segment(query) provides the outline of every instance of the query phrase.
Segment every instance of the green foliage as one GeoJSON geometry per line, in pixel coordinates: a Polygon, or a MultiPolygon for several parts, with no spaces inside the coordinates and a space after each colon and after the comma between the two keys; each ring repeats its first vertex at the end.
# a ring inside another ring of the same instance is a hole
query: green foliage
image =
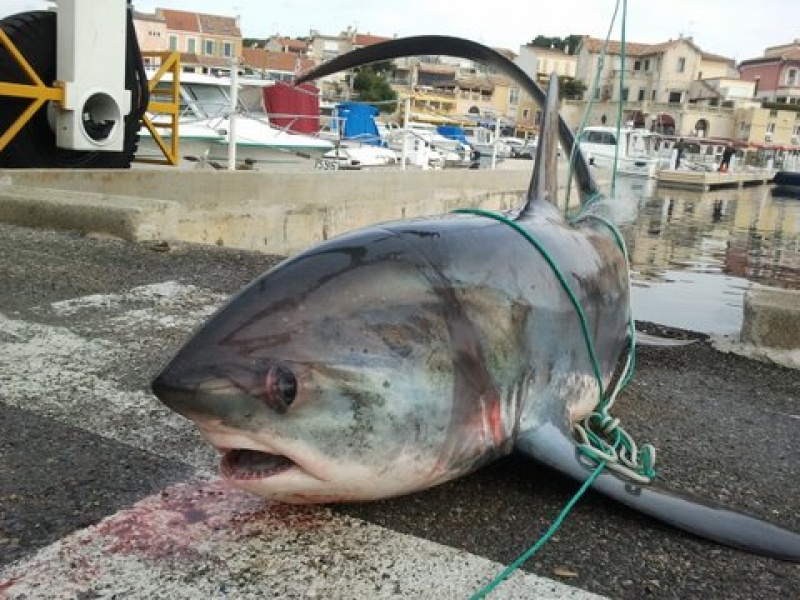
{"type": "Polygon", "coordinates": [[[560,50],[563,51],[567,48],[570,55],[575,54],[578,45],[583,36],[576,34],[572,34],[564,38],[558,37],[553,37],[538,35],[528,44],[530,46],[560,50]]]}
{"type": "Polygon", "coordinates": [[[243,47],[259,47],[264,48],[268,40],[263,38],[247,38],[243,38],[243,47]]]}
{"type": "Polygon", "coordinates": [[[560,96],[565,99],[573,99],[577,100],[582,98],[583,94],[587,88],[586,84],[582,81],[568,76],[559,76],[559,88],[560,96]]]}
{"type": "MultiPolygon", "coordinates": [[[[382,72],[376,72],[373,65],[361,68],[356,74],[352,83],[352,89],[357,92],[358,101],[381,103],[390,101],[396,101],[397,95],[382,72]]],[[[391,102],[386,104],[379,104],[378,109],[382,112],[393,112],[396,106],[396,102],[391,102]]]]}

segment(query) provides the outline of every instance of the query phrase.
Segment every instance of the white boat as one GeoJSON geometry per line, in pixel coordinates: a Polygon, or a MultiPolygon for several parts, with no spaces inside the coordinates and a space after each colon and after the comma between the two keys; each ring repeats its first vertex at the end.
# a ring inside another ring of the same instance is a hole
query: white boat
{"type": "Polygon", "coordinates": [[[442,168],[469,167],[472,162],[472,149],[468,144],[456,139],[446,137],[437,131],[437,126],[427,123],[409,122],[407,127],[401,127],[394,122],[384,123],[378,122],[378,131],[389,147],[402,155],[404,152],[411,165],[423,168],[442,168]]]}
{"type": "MultiPolygon", "coordinates": [[[[231,126],[231,78],[188,73],[182,73],[180,84],[179,153],[182,160],[197,163],[228,164],[231,126]]],[[[239,79],[235,120],[236,164],[257,169],[268,164],[288,162],[307,162],[312,168],[314,160],[335,147],[331,141],[308,135],[291,132],[272,125],[263,104],[263,88],[273,84],[268,81],[239,79]]],[[[148,129],[142,127],[137,158],[164,158],[148,129]]],[[[163,127],[169,119],[162,115],[150,115],[165,141],[169,143],[172,130],[163,127]]],[[[165,90],[171,86],[171,77],[168,73],[156,88],[165,90]]]]}
{"type": "Polygon", "coordinates": [[[481,126],[469,126],[463,128],[468,142],[483,157],[489,157],[494,156],[498,159],[503,159],[511,156],[511,150],[509,146],[501,137],[497,137],[492,129],[481,126]]]}
{"type": "Polygon", "coordinates": [[[617,173],[623,175],[641,176],[651,178],[655,177],[660,160],[656,153],[656,142],[660,139],[659,135],[643,129],[620,128],[618,133],[617,128],[612,126],[591,126],[585,128],[579,137],[579,145],[584,157],[589,164],[599,168],[609,170],[613,169],[615,158],[617,162],[617,173]]]}
{"type": "Polygon", "coordinates": [[[316,168],[324,170],[357,170],[381,167],[391,167],[399,164],[399,158],[396,152],[390,149],[365,143],[345,141],[326,153],[316,163],[316,168]]]}

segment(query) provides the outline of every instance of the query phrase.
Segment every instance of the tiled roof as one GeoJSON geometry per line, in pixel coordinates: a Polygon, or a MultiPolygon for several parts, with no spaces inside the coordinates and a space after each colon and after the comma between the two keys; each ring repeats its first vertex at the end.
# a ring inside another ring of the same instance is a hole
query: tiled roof
{"type": "Polygon", "coordinates": [[[383,42],[391,40],[392,38],[367,34],[356,34],[353,42],[355,46],[360,47],[369,46],[374,44],[383,42]]]}
{"type": "Polygon", "coordinates": [[[167,28],[174,31],[222,36],[241,37],[241,32],[234,17],[214,15],[169,9],[158,9],[165,19],[167,28]]]}
{"type": "Polygon", "coordinates": [[[224,36],[241,37],[241,32],[238,26],[235,18],[231,17],[205,14],[199,13],[198,17],[200,24],[201,33],[224,36]]]}
{"type": "MultiPolygon", "coordinates": [[[[628,42],[626,44],[626,54],[634,56],[638,56],[657,52],[654,45],[628,42]]],[[[602,51],[604,40],[587,36],[583,38],[583,45],[591,53],[599,53],[602,51]]],[[[620,54],[621,50],[621,42],[610,39],[606,48],[606,53],[616,55],[620,54]]]]}
{"type": "MultiPolygon", "coordinates": [[[[626,54],[630,56],[645,56],[663,53],[671,47],[682,42],[687,43],[699,53],[701,54],[704,60],[722,62],[736,63],[733,59],[710,53],[704,52],[695,44],[691,38],[680,38],[656,44],[650,44],[631,42],[626,42],[626,54]]],[[[602,51],[604,40],[585,36],[583,39],[583,45],[592,53],[598,53],[602,51]]],[[[606,50],[607,54],[618,55],[621,53],[621,41],[609,40],[606,50]]]]}
{"type": "Polygon", "coordinates": [[[163,14],[168,29],[175,31],[200,33],[200,28],[199,21],[196,13],[192,13],[188,12],[169,9],[160,9],[161,14],[163,14]]]}
{"type": "Polygon", "coordinates": [[[298,54],[286,52],[274,52],[259,48],[248,47],[243,49],[243,59],[245,65],[258,70],[291,72],[307,70],[314,66],[314,62],[308,59],[302,58],[298,58],[298,54]]]}
{"type": "Polygon", "coordinates": [[[276,43],[281,46],[289,49],[295,52],[303,52],[308,49],[309,45],[307,41],[291,38],[283,37],[279,37],[275,39],[276,43]]]}
{"type": "Polygon", "coordinates": [[[702,52],[702,58],[707,61],[724,62],[728,63],[735,64],[735,60],[723,56],[705,52],[702,52]]]}

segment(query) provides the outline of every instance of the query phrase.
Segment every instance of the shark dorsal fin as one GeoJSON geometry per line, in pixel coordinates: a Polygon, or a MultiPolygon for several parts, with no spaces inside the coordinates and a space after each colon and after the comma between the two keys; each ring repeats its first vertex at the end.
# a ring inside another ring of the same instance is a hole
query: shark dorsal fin
{"type": "Polygon", "coordinates": [[[558,133],[559,119],[559,88],[557,75],[552,74],[549,82],[542,115],[540,132],[538,138],[534,170],[526,199],[526,203],[519,216],[523,217],[529,214],[537,202],[548,201],[555,204],[557,197],[557,165],[559,137],[558,133]]]}

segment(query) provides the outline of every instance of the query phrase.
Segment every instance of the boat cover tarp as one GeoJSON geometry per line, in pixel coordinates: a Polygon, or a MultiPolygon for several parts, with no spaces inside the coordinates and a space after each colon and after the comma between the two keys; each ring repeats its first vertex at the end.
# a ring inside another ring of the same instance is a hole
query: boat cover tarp
{"type": "Polygon", "coordinates": [[[344,122],[343,139],[350,140],[356,140],[368,144],[379,146],[384,145],[377,128],[375,118],[379,113],[378,109],[370,105],[350,102],[337,104],[338,117],[344,122]]]}
{"type": "Polygon", "coordinates": [[[437,133],[448,139],[455,140],[460,142],[464,144],[468,144],[464,131],[461,127],[455,126],[442,125],[442,126],[437,127],[437,133]]]}
{"type": "Polygon", "coordinates": [[[276,82],[275,84],[264,88],[264,102],[270,121],[274,126],[297,133],[310,134],[316,133],[320,130],[319,89],[311,83],[305,83],[297,86],[284,82],[276,82]]]}

